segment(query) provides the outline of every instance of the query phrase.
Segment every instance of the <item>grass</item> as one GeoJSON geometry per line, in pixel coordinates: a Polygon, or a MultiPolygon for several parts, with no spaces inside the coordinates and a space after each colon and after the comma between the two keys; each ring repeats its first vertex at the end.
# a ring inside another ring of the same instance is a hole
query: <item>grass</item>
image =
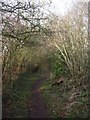
{"type": "Polygon", "coordinates": [[[9,97],[7,101],[8,101],[7,106],[7,108],[5,108],[7,113],[7,118],[27,118],[27,112],[28,104],[26,103],[30,102],[27,100],[30,98],[31,92],[31,87],[34,82],[38,79],[38,73],[36,74],[35,74],[24,73],[20,74],[19,78],[15,81],[11,89],[9,87],[8,89],[9,97]]]}
{"type": "MultiPolygon", "coordinates": [[[[50,111],[50,113],[55,120],[56,120],[59,118],[73,118],[77,117],[82,118],[87,118],[88,114],[88,108],[89,102],[88,98],[90,95],[87,88],[88,86],[88,81],[87,83],[86,79],[76,79],[78,80],[68,79],[66,77],[63,83],[63,84],[52,86],[52,81],[48,80],[44,81],[41,87],[40,86],[40,90],[42,90],[42,93],[45,100],[50,111]]],[[[30,98],[31,94],[31,90],[32,86],[37,79],[40,78],[40,73],[35,74],[23,73],[19,75],[19,77],[14,83],[11,90],[10,88],[9,91],[9,95],[8,104],[6,110],[7,114],[7,118],[27,118],[28,110],[27,112],[28,105],[30,98]]]]}
{"type": "Polygon", "coordinates": [[[63,84],[59,85],[51,86],[50,82],[49,81],[45,81],[47,82],[43,84],[43,95],[49,107],[53,118],[77,118],[75,117],[83,118],[87,118],[88,116],[89,110],[88,105],[89,107],[89,101],[88,99],[90,95],[89,95],[87,87],[88,87],[88,82],[86,85],[85,83],[86,79],[82,80],[77,79],[77,80],[70,79],[66,79],[63,84]]]}

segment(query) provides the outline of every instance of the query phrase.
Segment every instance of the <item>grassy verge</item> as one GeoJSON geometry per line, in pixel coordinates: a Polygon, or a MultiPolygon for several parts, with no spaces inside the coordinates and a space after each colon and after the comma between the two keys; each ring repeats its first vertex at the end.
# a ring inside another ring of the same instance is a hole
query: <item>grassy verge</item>
{"type": "Polygon", "coordinates": [[[88,109],[89,104],[89,100],[88,99],[90,95],[89,96],[88,89],[88,83],[85,78],[81,80],[77,79],[77,80],[68,79],[64,80],[63,84],[52,86],[50,82],[48,81],[46,81],[43,85],[43,95],[49,107],[53,118],[57,118],[56,119],[61,117],[62,118],[77,118],[75,117],[83,118],[87,118],[89,113],[89,107],[88,109]]]}
{"type": "MultiPolygon", "coordinates": [[[[90,95],[89,96],[88,89],[88,81],[85,79],[87,78],[74,80],[72,79],[66,79],[66,77],[64,81],[62,84],[58,85],[56,85],[52,86],[52,81],[48,80],[44,81],[41,87],[42,93],[49,109],[50,111],[51,116],[56,120],[61,117],[64,118],[76,118],[74,117],[87,118],[88,116],[88,109],[89,101],[88,99],[90,95]]],[[[4,106],[3,108],[6,112],[6,117],[9,118],[27,118],[28,110],[27,112],[28,104],[28,98],[30,98],[31,92],[31,87],[38,78],[40,78],[40,73],[34,74],[24,73],[20,75],[17,81],[16,80],[12,88],[13,89],[9,89],[9,96],[8,101],[5,108],[4,106]]],[[[5,95],[4,97],[6,97],[5,95]]]]}
{"type": "Polygon", "coordinates": [[[7,93],[9,94],[7,98],[7,96],[2,96],[4,97],[3,104],[6,104],[6,105],[3,109],[3,111],[6,111],[6,117],[9,118],[27,118],[27,110],[28,104],[27,106],[28,100],[29,96],[30,98],[31,92],[31,87],[34,82],[38,79],[38,74],[39,73],[35,74],[24,73],[19,76],[19,77],[14,83],[11,89],[10,90],[9,86],[7,90],[9,91],[7,93]],[[8,102],[4,103],[6,98],[8,100],[6,101],[8,102]]]}

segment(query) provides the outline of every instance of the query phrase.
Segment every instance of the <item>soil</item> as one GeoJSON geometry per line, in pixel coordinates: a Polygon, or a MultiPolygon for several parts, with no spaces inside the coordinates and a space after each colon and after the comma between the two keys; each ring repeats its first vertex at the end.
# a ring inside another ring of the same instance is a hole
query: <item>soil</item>
{"type": "Polygon", "coordinates": [[[33,84],[32,89],[32,93],[30,97],[29,105],[28,108],[29,106],[28,114],[28,118],[49,118],[50,116],[48,109],[48,107],[44,100],[43,96],[42,95],[42,90],[40,90],[40,87],[45,79],[43,79],[43,78],[38,80],[33,84]]]}

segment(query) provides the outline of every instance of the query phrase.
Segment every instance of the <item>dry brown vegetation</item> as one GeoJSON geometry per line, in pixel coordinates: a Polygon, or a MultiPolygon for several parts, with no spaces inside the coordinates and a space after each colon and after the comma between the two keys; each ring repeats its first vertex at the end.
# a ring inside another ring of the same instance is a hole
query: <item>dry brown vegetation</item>
{"type": "Polygon", "coordinates": [[[2,2],[2,6],[1,10],[2,16],[2,63],[3,61],[2,67],[2,71],[3,93],[3,107],[6,107],[4,110],[3,109],[3,116],[6,117],[11,115],[11,117],[15,117],[15,115],[21,117],[22,115],[26,117],[26,112],[24,113],[26,109],[26,103],[29,95],[29,91],[31,91],[31,87],[34,83],[32,78],[36,77],[35,80],[37,80],[41,75],[45,78],[49,79],[44,82],[41,89],[46,102],[49,106],[51,113],[52,117],[58,118],[59,117],[67,118],[74,117],[86,118],[88,115],[88,107],[89,103],[88,98],[89,95],[88,90],[88,78],[89,72],[88,65],[89,61],[88,52],[88,18],[87,3],[77,3],[73,9],[69,13],[62,17],[58,17],[55,15],[48,12],[47,11],[47,15],[42,9],[48,6],[48,4],[39,4],[31,2],[26,3],[16,2],[15,5],[2,2]],[[19,108],[15,107],[21,102],[19,108]],[[8,115],[4,116],[4,115],[5,110],[8,115]],[[9,109],[6,106],[9,104],[9,109]]]}

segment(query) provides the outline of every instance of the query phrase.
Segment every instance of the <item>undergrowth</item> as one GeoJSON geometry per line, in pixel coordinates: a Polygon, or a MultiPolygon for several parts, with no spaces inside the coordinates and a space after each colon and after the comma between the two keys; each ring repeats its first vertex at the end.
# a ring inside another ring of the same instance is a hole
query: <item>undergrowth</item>
{"type": "Polygon", "coordinates": [[[28,110],[27,112],[28,108],[27,110],[28,105],[27,105],[29,97],[30,97],[31,93],[31,87],[33,83],[37,80],[38,76],[38,74],[32,74],[26,73],[22,73],[14,83],[11,89],[10,85],[9,87],[8,85],[7,92],[6,91],[4,95],[3,93],[3,117],[10,118],[8,117],[13,118],[27,118],[28,110]]]}
{"type": "Polygon", "coordinates": [[[65,79],[63,83],[63,84],[52,86],[50,82],[48,80],[47,82],[43,84],[43,95],[45,99],[46,100],[51,112],[53,118],[88,118],[89,112],[89,97],[90,95],[88,91],[88,80],[87,82],[85,77],[84,79],[80,80],[78,80],[78,82],[72,79],[65,79]]]}

